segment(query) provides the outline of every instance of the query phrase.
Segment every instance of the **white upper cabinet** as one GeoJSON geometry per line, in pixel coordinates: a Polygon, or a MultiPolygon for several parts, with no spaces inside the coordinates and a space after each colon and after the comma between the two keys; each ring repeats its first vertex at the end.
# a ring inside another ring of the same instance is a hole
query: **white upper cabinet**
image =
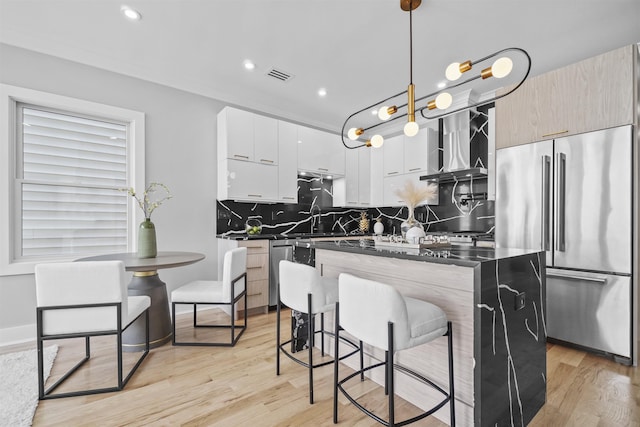
{"type": "Polygon", "coordinates": [[[428,128],[422,128],[415,137],[404,137],[404,173],[424,172],[425,174],[438,172],[438,134],[434,129],[428,128]]]}
{"type": "Polygon", "coordinates": [[[437,131],[426,127],[421,129],[415,137],[408,137],[401,135],[389,138],[385,141],[383,146],[384,160],[384,177],[417,172],[430,173],[437,173],[438,165],[438,138],[437,131]]]}
{"type": "Polygon", "coordinates": [[[218,149],[218,161],[226,158],[238,160],[250,161],[254,161],[254,133],[253,120],[254,114],[249,112],[229,107],[225,107],[217,116],[218,149]]]}
{"type": "Polygon", "coordinates": [[[371,204],[371,170],[370,159],[371,149],[363,148],[358,149],[346,149],[345,157],[346,159],[346,166],[344,178],[333,179],[333,194],[334,206],[357,207],[369,207],[371,204]]]}
{"type": "Polygon", "coordinates": [[[240,201],[273,202],[278,200],[278,168],[273,165],[262,164],[251,162],[228,159],[223,159],[219,164],[218,187],[218,199],[223,200],[231,199],[240,201]]]}
{"type": "Polygon", "coordinates": [[[253,139],[254,143],[254,158],[255,162],[269,164],[277,164],[279,151],[278,120],[271,118],[258,115],[254,115],[253,120],[253,127],[254,135],[253,139]]]}
{"type": "Polygon", "coordinates": [[[382,148],[384,160],[383,173],[385,177],[404,173],[404,134],[386,139],[382,148]]]}
{"type": "Polygon", "coordinates": [[[278,163],[278,120],[230,107],[225,107],[218,115],[218,160],[226,158],[274,165],[278,163]]]}
{"type": "Polygon", "coordinates": [[[329,175],[334,175],[343,176],[345,173],[345,148],[342,143],[339,135],[329,133],[299,125],[298,130],[298,138],[300,142],[298,153],[298,169],[302,171],[314,172],[329,175]]]}
{"type": "Polygon", "coordinates": [[[351,150],[347,150],[347,152],[352,151],[358,151],[358,170],[359,174],[358,179],[358,202],[360,206],[367,207],[371,205],[371,148],[363,149],[351,150]]]}
{"type": "Polygon", "coordinates": [[[278,199],[285,203],[297,203],[298,199],[297,185],[298,155],[298,125],[278,120],[278,199]]]}

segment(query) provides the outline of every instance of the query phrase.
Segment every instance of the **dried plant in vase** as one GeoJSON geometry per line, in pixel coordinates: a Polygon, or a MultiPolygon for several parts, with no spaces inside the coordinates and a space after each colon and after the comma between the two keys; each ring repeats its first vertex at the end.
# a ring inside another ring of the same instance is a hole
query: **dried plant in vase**
{"type": "Polygon", "coordinates": [[[408,219],[401,224],[401,230],[403,237],[409,240],[409,237],[413,239],[417,237],[424,237],[425,233],[422,224],[415,220],[414,211],[417,206],[427,201],[437,195],[438,190],[438,186],[433,183],[424,184],[420,183],[417,184],[411,180],[407,180],[402,188],[398,188],[394,193],[407,205],[408,211],[408,219]],[[411,230],[409,236],[406,234],[411,230]]]}

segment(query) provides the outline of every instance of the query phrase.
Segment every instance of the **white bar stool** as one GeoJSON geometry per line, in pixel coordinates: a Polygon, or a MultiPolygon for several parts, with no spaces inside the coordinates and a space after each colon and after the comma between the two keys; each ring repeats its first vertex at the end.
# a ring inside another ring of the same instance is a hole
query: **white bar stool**
{"type": "MultiPolygon", "coordinates": [[[[278,301],[277,302],[276,373],[280,376],[280,352],[284,353],[289,358],[299,364],[308,368],[309,378],[309,395],[310,403],[313,404],[313,369],[333,363],[333,359],[313,364],[313,351],[315,335],[320,333],[321,343],[321,355],[325,356],[324,345],[325,334],[334,337],[334,333],[324,330],[324,312],[334,310],[338,295],[338,280],[320,276],[317,270],[310,266],[283,260],[279,265],[278,301]],[[307,323],[309,341],[308,346],[308,361],[304,361],[287,351],[284,347],[291,343],[292,339],[281,343],[280,330],[281,326],[280,315],[282,302],[291,309],[309,315],[309,319],[307,323]],[[321,314],[321,327],[319,331],[315,331],[315,318],[316,314],[321,314]]],[[[340,360],[345,358],[359,351],[361,347],[342,337],[343,342],[354,348],[353,352],[342,356],[340,360]]]]}
{"type": "Polygon", "coordinates": [[[385,361],[363,368],[339,380],[338,361],[334,362],[334,405],[333,422],[338,423],[338,390],[344,394],[349,401],[370,417],[386,426],[404,426],[429,416],[449,402],[450,408],[451,425],[455,426],[452,337],[452,327],[445,314],[439,307],[425,301],[403,296],[392,286],[342,273],[339,277],[339,301],[336,305],[336,338],[340,338],[339,333],[343,329],[357,339],[385,351],[385,361]],[[394,363],[395,352],[427,343],[444,335],[448,337],[449,393],[422,375],[406,367],[394,363]],[[399,422],[395,422],[394,387],[394,368],[437,390],[443,395],[444,399],[430,409],[412,418],[399,422]],[[364,372],[381,366],[385,366],[385,392],[388,396],[388,420],[385,420],[366,408],[347,392],[343,386],[346,382],[358,375],[363,376],[364,372]]]}

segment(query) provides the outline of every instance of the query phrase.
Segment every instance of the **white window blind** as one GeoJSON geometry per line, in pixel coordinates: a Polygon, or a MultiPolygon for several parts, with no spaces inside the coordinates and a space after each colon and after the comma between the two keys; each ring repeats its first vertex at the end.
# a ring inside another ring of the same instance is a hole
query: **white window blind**
{"type": "Polygon", "coordinates": [[[17,227],[16,252],[23,258],[79,255],[127,251],[127,216],[128,194],[120,189],[127,187],[127,124],[119,123],[19,103],[19,137],[21,141],[17,169],[18,173],[16,197],[21,227],[17,227]]]}

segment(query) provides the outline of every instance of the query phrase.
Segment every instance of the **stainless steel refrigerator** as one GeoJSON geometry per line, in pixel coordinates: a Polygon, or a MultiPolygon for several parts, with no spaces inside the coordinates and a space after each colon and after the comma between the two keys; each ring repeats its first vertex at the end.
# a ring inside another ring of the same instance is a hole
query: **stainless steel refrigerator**
{"type": "Polygon", "coordinates": [[[632,125],[497,150],[496,156],[496,179],[495,226],[496,246],[546,250],[546,281],[547,289],[546,326],[548,337],[609,354],[621,362],[630,363],[632,355],[632,211],[633,207],[632,166],[632,125]]]}

